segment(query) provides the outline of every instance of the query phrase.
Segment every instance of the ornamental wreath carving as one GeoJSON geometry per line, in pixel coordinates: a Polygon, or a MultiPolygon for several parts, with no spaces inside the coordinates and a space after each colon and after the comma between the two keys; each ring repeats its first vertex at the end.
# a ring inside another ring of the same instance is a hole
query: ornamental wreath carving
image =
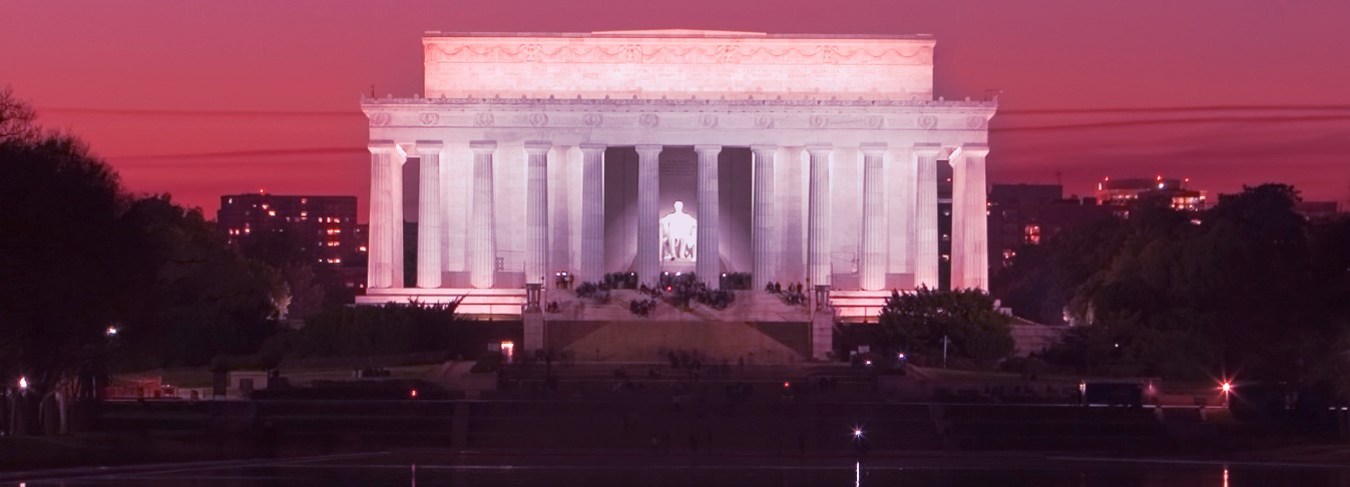
{"type": "Polygon", "coordinates": [[[967,128],[972,129],[980,129],[984,128],[987,122],[985,118],[980,116],[969,116],[966,121],[967,128]]]}
{"type": "Polygon", "coordinates": [[[828,126],[829,122],[828,117],[820,115],[811,116],[809,120],[811,127],[816,128],[824,128],[828,126]]]}
{"type": "Polygon", "coordinates": [[[655,114],[648,113],[644,113],[639,116],[638,121],[641,126],[651,128],[659,126],[659,117],[655,114]]]}
{"type": "Polygon", "coordinates": [[[699,122],[703,127],[710,128],[716,127],[718,124],[718,117],[713,114],[704,114],[699,117],[699,122]]]}
{"type": "Polygon", "coordinates": [[[587,126],[594,127],[600,126],[603,122],[603,115],[596,113],[587,113],[583,115],[582,120],[583,124],[587,126]]]}
{"type": "Polygon", "coordinates": [[[759,115],[755,120],[755,127],[762,129],[768,129],[773,127],[774,123],[773,117],[769,115],[759,115]]]}
{"type": "Polygon", "coordinates": [[[492,113],[486,112],[480,112],[475,115],[474,120],[475,126],[482,127],[488,127],[494,125],[494,117],[492,113]]]}
{"type": "Polygon", "coordinates": [[[937,124],[937,117],[933,115],[920,115],[917,120],[918,126],[923,129],[930,130],[936,128],[937,124]]]}
{"type": "Polygon", "coordinates": [[[542,113],[534,113],[529,116],[528,120],[531,126],[538,127],[542,127],[547,126],[548,122],[548,118],[546,114],[542,113]]]}
{"type": "Polygon", "coordinates": [[[419,114],[419,120],[423,126],[431,126],[437,123],[439,119],[439,114],[432,112],[427,112],[419,114]]]}
{"type": "Polygon", "coordinates": [[[384,112],[377,112],[370,115],[370,124],[373,126],[384,126],[388,124],[391,119],[391,114],[384,112]]]}
{"type": "Polygon", "coordinates": [[[884,117],[880,115],[872,115],[866,118],[866,124],[869,128],[876,129],[882,128],[884,124],[884,117]]]}

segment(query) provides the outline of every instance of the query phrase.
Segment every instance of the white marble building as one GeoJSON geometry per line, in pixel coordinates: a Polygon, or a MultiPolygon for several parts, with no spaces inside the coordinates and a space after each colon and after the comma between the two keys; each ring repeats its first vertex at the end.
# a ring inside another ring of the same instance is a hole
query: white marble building
{"type": "Polygon", "coordinates": [[[947,101],[933,97],[933,39],[928,36],[783,35],[716,31],[626,31],[570,34],[427,33],[424,37],[425,94],[408,98],[369,98],[361,101],[370,126],[371,177],[368,292],[359,302],[435,301],[470,295],[478,313],[519,315],[526,284],[549,284],[557,271],[575,273],[580,281],[593,281],[610,272],[634,272],[648,283],[664,270],[694,271],[701,277],[748,271],[758,289],[770,281],[829,287],[837,295],[938,285],[939,259],[951,258],[951,287],[987,288],[985,165],[988,121],[996,111],[995,101],[947,101]],[[937,166],[944,160],[953,165],[952,235],[939,235],[937,166]],[[403,221],[417,222],[416,276],[403,275],[403,221]],[[691,234],[677,243],[662,219],[691,234]],[[952,256],[939,256],[941,238],[951,238],[952,256]],[[670,218],[677,200],[688,217],[670,218]]]}

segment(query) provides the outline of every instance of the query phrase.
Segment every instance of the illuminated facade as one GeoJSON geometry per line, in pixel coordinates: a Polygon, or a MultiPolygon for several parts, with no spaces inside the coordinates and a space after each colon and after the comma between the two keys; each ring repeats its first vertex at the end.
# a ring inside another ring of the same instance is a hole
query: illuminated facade
{"type": "Polygon", "coordinates": [[[425,84],[423,96],[362,99],[369,122],[372,182],[368,303],[513,294],[565,271],[584,281],[597,281],[608,272],[634,272],[643,283],[653,283],[663,271],[691,271],[714,287],[721,273],[750,273],[756,290],[769,282],[800,283],[831,300],[843,296],[883,300],[888,290],[939,286],[938,165],[951,166],[950,231],[945,233],[953,287],[987,288],[985,165],[988,123],[998,107],[993,100],[946,100],[933,97],[933,39],[928,36],[781,35],[741,32],[671,30],[557,34],[427,33],[423,38],[425,84]],[[404,287],[401,253],[404,220],[418,221],[415,287],[404,287]],[[404,163],[418,164],[417,215],[403,215],[404,163]]]}

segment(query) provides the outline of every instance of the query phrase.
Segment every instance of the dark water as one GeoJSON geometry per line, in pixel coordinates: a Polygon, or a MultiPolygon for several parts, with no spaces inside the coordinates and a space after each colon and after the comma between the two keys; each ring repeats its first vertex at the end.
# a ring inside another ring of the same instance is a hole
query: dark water
{"type": "Polygon", "coordinates": [[[0,485],[43,486],[190,486],[194,487],[321,486],[569,486],[827,486],[850,487],[870,486],[949,487],[961,486],[1114,487],[1226,487],[1245,486],[1350,487],[1350,466],[1315,466],[1203,463],[1024,457],[1009,456],[858,459],[840,457],[808,459],[760,457],[657,459],[621,456],[494,457],[428,453],[375,453],[369,454],[303,458],[283,461],[161,465],[128,471],[90,469],[37,475],[20,483],[18,479],[0,485]]]}

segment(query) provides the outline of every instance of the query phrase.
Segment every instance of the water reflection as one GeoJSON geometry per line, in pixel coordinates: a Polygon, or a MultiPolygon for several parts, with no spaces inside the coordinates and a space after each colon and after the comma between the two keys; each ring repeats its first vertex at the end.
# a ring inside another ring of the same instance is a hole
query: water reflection
{"type": "Polygon", "coordinates": [[[942,487],[974,486],[1099,487],[1247,486],[1350,487],[1350,468],[1322,467],[1269,467],[1245,465],[1124,462],[1116,463],[1088,463],[1002,457],[928,458],[923,460],[818,458],[809,460],[760,458],[668,458],[610,457],[504,458],[463,457],[448,455],[409,457],[386,455],[355,459],[273,462],[205,468],[162,468],[147,472],[116,474],[99,473],[48,480],[32,479],[0,485],[36,486],[162,486],[191,484],[195,487],[231,486],[236,487],[321,485],[499,485],[520,486],[596,485],[781,487],[833,485],[873,486],[942,487]]]}

